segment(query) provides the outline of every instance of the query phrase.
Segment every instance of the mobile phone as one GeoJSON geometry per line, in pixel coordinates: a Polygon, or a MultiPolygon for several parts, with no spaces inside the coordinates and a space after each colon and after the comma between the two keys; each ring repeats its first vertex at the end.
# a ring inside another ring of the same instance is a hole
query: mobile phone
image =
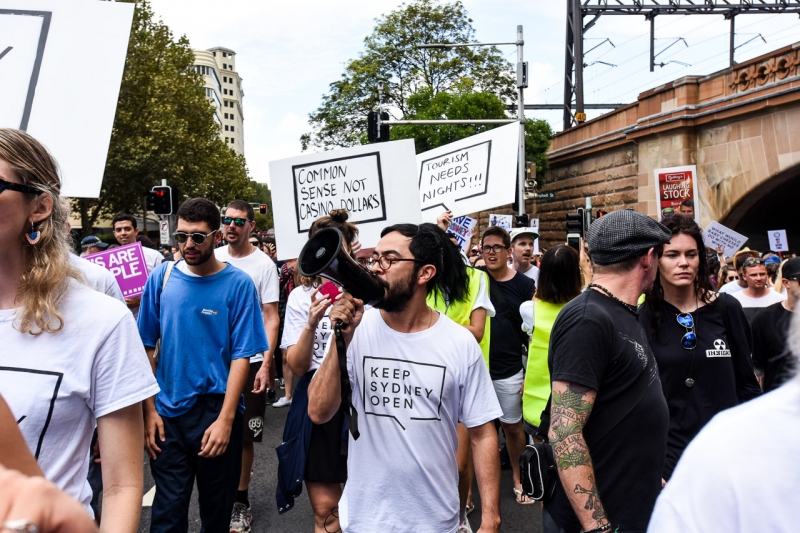
{"type": "Polygon", "coordinates": [[[576,233],[569,233],[567,236],[567,245],[573,248],[580,253],[580,234],[576,233]]]}
{"type": "Polygon", "coordinates": [[[328,281],[320,287],[318,293],[324,296],[330,297],[332,301],[340,294],[339,288],[332,282],[328,281]]]}

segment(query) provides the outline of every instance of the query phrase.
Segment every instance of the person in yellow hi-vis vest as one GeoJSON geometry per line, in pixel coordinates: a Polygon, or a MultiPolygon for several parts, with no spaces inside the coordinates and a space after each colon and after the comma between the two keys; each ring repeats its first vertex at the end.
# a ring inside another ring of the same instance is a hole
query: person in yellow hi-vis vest
{"type": "MultiPolygon", "coordinates": [[[[480,270],[464,265],[465,273],[468,279],[468,291],[462,299],[451,299],[443,295],[438,289],[428,294],[428,305],[469,330],[478,342],[488,368],[490,328],[488,319],[495,315],[495,310],[489,298],[487,274],[480,270]]],[[[471,501],[471,490],[474,473],[472,462],[468,429],[459,422],[457,430],[458,438],[457,461],[459,472],[459,496],[460,500],[459,519],[459,531],[470,531],[466,517],[467,512],[475,508],[471,501]]]]}
{"type": "Polygon", "coordinates": [[[522,304],[519,311],[523,317],[523,328],[531,335],[523,393],[523,418],[526,432],[542,441],[539,432],[542,412],[545,408],[551,391],[548,363],[548,352],[551,331],[557,317],[563,306],[581,293],[581,273],[578,253],[568,245],[559,245],[549,249],[542,258],[539,281],[533,300],[522,304]]]}

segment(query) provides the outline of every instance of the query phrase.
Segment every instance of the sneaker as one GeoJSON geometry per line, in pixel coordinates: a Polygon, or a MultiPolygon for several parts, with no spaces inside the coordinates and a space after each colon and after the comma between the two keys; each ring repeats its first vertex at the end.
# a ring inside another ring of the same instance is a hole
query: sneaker
{"type": "Polygon", "coordinates": [[[280,386],[280,389],[285,389],[285,383],[284,378],[280,378],[279,382],[280,386]]]}
{"type": "Polygon", "coordinates": [[[292,398],[288,399],[284,397],[282,397],[272,404],[273,408],[278,408],[285,407],[291,405],[292,401],[292,398]]]}
{"type": "Polygon", "coordinates": [[[457,533],[473,533],[473,531],[469,522],[468,519],[464,519],[459,521],[459,526],[457,530],[457,533]]]}
{"type": "Polygon", "coordinates": [[[234,503],[230,524],[230,533],[251,533],[251,525],[253,518],[252,513],[250,508],[241,503],[234,503]]]}
{"type": "Polygon", "coordinates": [[[266,392],[267,403],[275,403],[277,396],[276,391],[273,389],[268,389],[266,392]]]}

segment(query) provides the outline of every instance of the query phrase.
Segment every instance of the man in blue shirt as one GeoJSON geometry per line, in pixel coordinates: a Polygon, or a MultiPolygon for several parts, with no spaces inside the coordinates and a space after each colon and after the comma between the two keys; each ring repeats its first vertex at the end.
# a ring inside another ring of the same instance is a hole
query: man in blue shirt
{"type": "Polygon", "coordinates": [[[156,494],[152,505],[151,532],[187,531],[189,504],[194,481],[198,487],[202,532],[227,531],[239,481],[242,447],[242,393],[247,379],[250,356],[268,349],[257,293],[251,278],[244,272],[215,258],[214,247],[221,239],[219,210],[210,200],[195,198],[183,203],[178,211],[176,236],[183,258],[168,272],[166,263],[152,272],[143,293],[138,323],[140,334],[162,392],[144,403],[145,445],[151,460],[151,471],[156,484],[156,494]],[[156,360],[154,347],[160,339],[160,349],[156,360]]]}

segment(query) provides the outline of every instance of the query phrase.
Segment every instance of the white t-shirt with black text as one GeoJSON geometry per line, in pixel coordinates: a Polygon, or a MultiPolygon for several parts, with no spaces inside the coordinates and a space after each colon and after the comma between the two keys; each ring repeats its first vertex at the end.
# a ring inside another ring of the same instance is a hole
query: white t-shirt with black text
{"type": "Polygon", "coordinates": [[[459,420],[469,427],[482,425],[502,415],[480,347],[471,332],[438,312],[432,326],[424,331],[407,334],[395,331],[386,324],[377,308],[366,311],[347,351],[348,371],[353,390],[352,403],[358,414],[359,440],[349,437],[348,480],[339,504],[340,524],[344,533],[370,533],[378,531],[413,531],[417,533],[453,533],[457,530],[459,505],[456,451],[458,443],[456,428],[459,420]]]}
{"type": "MultiPolygon", "coordinates": [[[[279,347],[285,350],[297,343],[308,321],[311,304],[311,295],[315,289],[304,286],[299,286],[292,290],[288,298],[285,314],[283,336],[279,347]]],[[[332,338],[333,332],[332,324],[328,317],[330,306],[316,328],[311,364],[309,371],[318,369],[327,353],[327,347],[332,338]]],[[[322,298],[321,294],[317,294],[317,298],[322,298]]]]}
{"type": "Polygon", "coordinates": [[[84,280],[84,284],[97,291],[105,294],[125,303],[123,295],[114,275],[110,271],[95,263],[70,253],[69,258],[70,264],[82,272],[84,280]]]}
{"type": "MultiPolygon", "coordinates": [[[[278,302],[279,298],[279,288],[278,271],[272,259],[256,247],[252,248],[252,253],[245,257],[238,258],[229,255],[229,245],[215,249],[215,256],[220,261],[229,263],[247,273],[255,283],[261,305],[278,302]]],[[[263,362],[263,354],[259,353],[250,358],[251,363],[263,362]]]]}
{"type": "Polygon", "coordinates": [[[64,321],[61,331],[36,335],[21,332],[14,328],[15,310],[0,310],[0,394],[8,404],[29,447],[47,479],[81,503],[91,512],[89,505],[92,492],[87,480],[90,444],[97,419],[155,395],[159,390],[131,313],[124,305],[72,279],[59,309],[64,321]]]}

